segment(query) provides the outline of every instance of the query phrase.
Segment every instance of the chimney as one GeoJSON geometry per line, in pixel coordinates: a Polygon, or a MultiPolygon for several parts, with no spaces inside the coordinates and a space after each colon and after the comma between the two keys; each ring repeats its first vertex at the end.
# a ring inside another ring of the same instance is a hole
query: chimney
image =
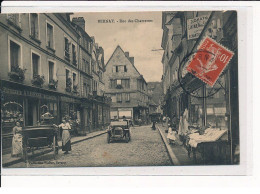
{"type": "Polygon", "coordinates": [[[129,57],[129,52],[125,52],[125,55],[128,59],[129,57]]]}
{"type": "Polygon", "coordinates": [[[72,22],[79,26],[84,30],[85,30],[85,21],[83,17],[74,17],[72,20],[72,22]]]}
{"type": "Polygon", "coordinates": [[[134,57],[129,57],[130,62],[134,65],[134,57]]]}

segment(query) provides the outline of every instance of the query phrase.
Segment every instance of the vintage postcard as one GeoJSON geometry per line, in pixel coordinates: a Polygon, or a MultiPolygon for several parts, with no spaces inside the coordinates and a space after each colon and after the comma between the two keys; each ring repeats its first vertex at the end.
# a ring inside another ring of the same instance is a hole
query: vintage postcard
{"type": "Polygon", "coordinates": [[[2,168],[107,167],[156,166],[187,166],[240,165],[239,89],[238,78],[238,24],[237,11],[201,10],[203,11],[173,11],[115,12],[21,13],[0,14],[0,65],[2,168]]]}

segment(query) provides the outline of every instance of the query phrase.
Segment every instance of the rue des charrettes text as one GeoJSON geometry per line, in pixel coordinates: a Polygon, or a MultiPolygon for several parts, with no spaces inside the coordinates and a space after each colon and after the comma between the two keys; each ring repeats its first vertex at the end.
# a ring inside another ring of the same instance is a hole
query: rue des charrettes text
{"type": "Polygon", "coordinates": [[[113,19],[100,19],[99,18],[98,23],[110,24],[109,23],[113,24],[114,23],[150,23],[154,21],[152,20],[136,19],[127,19],[129,20],[121,19],[117,20],[113,19]]]}

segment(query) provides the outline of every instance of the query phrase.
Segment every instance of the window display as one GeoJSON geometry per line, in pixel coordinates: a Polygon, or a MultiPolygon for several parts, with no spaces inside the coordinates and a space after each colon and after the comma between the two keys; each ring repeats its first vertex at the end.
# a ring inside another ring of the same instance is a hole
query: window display
{"type": "Polygon", "coordinates": [[[23,99],[22,99],[18,97],[13,97],[6,95],[5,100],[2,105],[2,113],[1,111],[2,117],[2,123],[3,133],[11,133],[12,129],[15,125],[16,122],[19,121],[23,127],[24,118],[23,103],[23,99]]]}

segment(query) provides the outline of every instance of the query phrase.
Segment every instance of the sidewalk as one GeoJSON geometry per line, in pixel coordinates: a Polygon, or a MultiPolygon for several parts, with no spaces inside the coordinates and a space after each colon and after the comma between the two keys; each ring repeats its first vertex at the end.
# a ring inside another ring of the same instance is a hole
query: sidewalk
{"type": "MultiPolygon", "coordinates": [[[[97,131],[89,133],[85,136],[72,137],[71,139],[71,143],[72,145],[89,139],[99,136],[106,133],[108,131],[104,130],[101,130],[103,131],[97,131]]],[[[25,161],[23,159],[18,157],[18,158],[11,157],[11,154],[9,153],[7,154],[3,154],[2,157],[2,167],[5,167],[18,163],[25,161]]],[[[34,157],[38,157],[37,156],[52,152],[53,151],[49,148],[42,148],[44,149],[35,150],[34,153],[34,157]]],[[[63,142],[59,141],[58,144],[61,150],[62,143],[63,142]]],[[[30,152],[28,158],[32,157],[30,152]]]]}
{"type": "Polygon", "coordinates": [[[188,157],[188,152],[181,143],[182,142],[177,142],[175,145],[171,144],[168,143],[167,137],[167,133],[165,133],[166,126],[162,126],[162,124],[158,124],[157,127],[157,129],[158,127],[160,132],[163,137],[162,137],[167,148],[169,153],[170,157],[174,159],[173,164],[177,166],[178,165],[194,165],[193,159],[188,157]]]}

